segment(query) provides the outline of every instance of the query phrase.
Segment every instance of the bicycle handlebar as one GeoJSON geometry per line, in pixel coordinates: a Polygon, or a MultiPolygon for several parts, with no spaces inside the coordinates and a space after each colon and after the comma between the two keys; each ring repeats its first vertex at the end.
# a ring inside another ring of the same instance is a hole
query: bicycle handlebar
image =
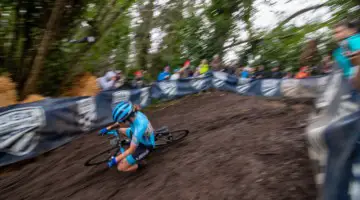
{"type": "Polygon", "coordinates": [[[117,131],[115,130],[112,130],[108,131],[107,135],[112,135],[118,138],[120,137],[117,131]]]}

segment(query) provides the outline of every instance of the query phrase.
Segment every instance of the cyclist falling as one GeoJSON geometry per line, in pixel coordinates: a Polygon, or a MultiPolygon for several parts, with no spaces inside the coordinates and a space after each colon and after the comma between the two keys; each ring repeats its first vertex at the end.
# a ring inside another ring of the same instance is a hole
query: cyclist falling
{"type": "Polygon", "coordinates": [[[116,166],[119,171],[126,172],[131,172],[135,171],[144,167],[143,159],[155,148],[155,138],[154,131],[147,117],[143,113],[139,111],[139,107],[127,101],[122,101],[113,109],[112,114],[113,119],[115,124],[101,130],[99,134],[103,135],[107,134],[111,130],[119,127],[120,123],[124,123],[129,125],[129,128],[120,128],[118,129],[120,132],[131,140],[130,146],[127,150],[115,157],[112,157],[108,163],[109,168],[116,166]]]}

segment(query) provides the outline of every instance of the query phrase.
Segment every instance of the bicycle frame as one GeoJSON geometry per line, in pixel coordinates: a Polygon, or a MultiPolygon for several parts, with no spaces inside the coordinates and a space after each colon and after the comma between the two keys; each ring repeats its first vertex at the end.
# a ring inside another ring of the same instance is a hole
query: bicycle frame
{"type": "MultiPolygon", "coordinates": [[[[86,166],[92,166],[97,165],[108,162],[110,157],[112,156],[116,156],[120,153],[124,153],[127,146],[129,146],[130,142],[118,132],[119,131],[115,129],[108,131],[107,135],[114,136],[113,138],[107,138],[110,139],[110,144],[112,147],[104,151],[99,153],[87,160],[84,164],[86,166]]],[[[163,127],[155,131],[156,145],[155,149],[161,149],[171,144],[173,144],[183,139],[188,135],[189,131],[187,130],[181,130],[171,131],[170,132],[168,128],[163,127]]]]}
{"type": "MultiPolygon", "coordinates": [[[[155,137],[155,141],[162,141],[166,143],[168,143],[172,138],[171,134],[169,137],[169,130],[166,126],[154,131],[155,137]],[[164,136],[168,136],[168,138],[161,138],[164,136]]],[[[119,151],[116,153],[124,153],[125,151],[125,150],[122,146],[122,141],[124,140],[121,140],[121,136],[118,132],[117,130],[111,130],[106,134],[108,135],[112,135],[116,137],[110,141],[110,145],[114,146],[118,146],[119,147],[119,151]]]]}
{"type": "Polygon", "coordinates": [[[115,136],[115,138],[111,140],[110,141],[110,145],[114,146],[118,146],[119,147],[119,151],[116,153],[121,152],[119,153],[124,153],[125,151],[125,150],[122,146],[120,136],[117,130],[112,130],[108,132],[107,135],[111,135],[115,136]]]}

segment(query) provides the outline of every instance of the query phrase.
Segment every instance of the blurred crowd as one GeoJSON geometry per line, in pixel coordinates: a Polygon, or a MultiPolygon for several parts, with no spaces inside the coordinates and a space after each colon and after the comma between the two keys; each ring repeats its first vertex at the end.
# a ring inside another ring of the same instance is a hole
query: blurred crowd
{"type": "Polygon", "coordinates": [[[132,78],[126,77],[126,75],[120,70],[109,70],[104,76],[97,78],[97,83],[99,88],[104,91],[109,90],[120,89],[135,89],[145,87],[146,85],[144,78],[144,74],[147,72],[143,70],[138,70],[133,73],[133,77],[132,78]]]}
{"type": "MultiPolygon", "coordinates": [[[[198,65],[192,65],[191,60],[186,60],[182,66],[174,69],[169,66],[165,66],[156,79],[158,82],[168,80],[176,80],[185,78],[202,77],[211,72],[221,71],[240,78],[256,80],[261,79],[284,79],[288,78],[303,79],[312,76],[325,75],[331,73],[334,65],[335,64],[340,67],[343,71],[345,78],[352,79],[353,84],[358,84],[360,89],[360,77],[358,83],[355,78],[358,73],[357,67],[359,63],[360,35],[357,26],[348,22],[342,22],[333,28],[335,40],[338,42],[338,47],[322,59],[321,62],[314,66],[301,66],[298,71],[294,72],[278,65],[269,68],[262,65],[254,67],[234,65],[230,66],[225,64],[224,63],[219,55],[214,55],[210,63],[205,59],[201,61],[198,65]]],[[[132,79],[127,79],[121,70],[110,70],[102,77],[98,78],[98,86],[103,90],[118,89],[122,87],[125,88],[140,88],[145,86],[144,75],[147,72],[143,70],[139,70],[134,73],[132,79]]],[[[312,56],[311,52],[306,57],[312,56]]],[[[310,41],[309,46],[313,43],[310,41]]]]}
{"type": "MultiPolygon", "coordinates": [[[[266,70],[265,66],[261,65],[257,67],[235,66],[226,66],[222,61],[219,55],[215,55],[210,63],[205,59],[201,61],[199,65],[195,67],[191,64],[190,60],[186,60],[182,67],[172,70],[170,66],[165,66],[163,70],[158,75],[156,79],[158,82],[168,80],[175,80],[189,78],[202,77],[209,73],[218,71],[227,73],[236,76],[240,78],[256,80],[261,79],[274,79],[295,78],[300,79],[315,75],[326,74],[331,72],[332,61],[330,55],[325,58],[320,66],[311,67],[305,66],[301,67],[297,73],[293,73],[288,71],[282,71],[280,66],[276,66],[266,70]]],[[[121,70],[109,70],[105,75],[97,79],[98,85],[101,90],[110,90],[122,88],[123,89],[130,89],[141,88],[145,86],[144,75],[147,72],[143,70],[134,71],[133,78],[126,77],[121,70]]]]}
{"type": "Polygon", "coordinates": [[[166,66],[162,72],[160,72],[157,78],[157,81],[172,80],[176,80],[180,78],[200,77],[205,75],[206,73],[214,71],[219,71],[234,75],[240,78],[246,78],[255,80],[258,79],[272,79],[295,78],[300,79],[310,77],[310,76],[325,75],[331,72],[333,62],[330,55],[326,56],[321,63],[317,66],[304,66],[300,68],[298,72],[294,73],[290,71],[285,70],[281,70],[281,66],[275,66],[269,69],[262,65],[256,67],[238,66],[237,65],[229,66],[225,65],[222,61],[219,55],[215,55],[209,65],[207,60],[202,60],[199,66],[195,67],[191,65],[189,60],[184,63],[183,67],[173,70],[172,74],[170,66],[166,66]]]}

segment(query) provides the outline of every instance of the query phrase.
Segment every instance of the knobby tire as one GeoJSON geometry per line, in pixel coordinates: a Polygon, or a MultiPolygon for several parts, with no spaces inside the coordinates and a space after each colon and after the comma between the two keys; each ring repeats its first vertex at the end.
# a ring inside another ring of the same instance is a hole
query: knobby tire
{"type": "Polygon", "coordinates": [[[115,155],[118,151],[119,147],[115,146],[117,147],[112,147],[90,158],[86,161],[84,165],[87,166],[94,166],[99,165],[105,163],[107,163],[111,157],[115,155]],[[98,159],[100,160],[97,160],[98,159]]]}

